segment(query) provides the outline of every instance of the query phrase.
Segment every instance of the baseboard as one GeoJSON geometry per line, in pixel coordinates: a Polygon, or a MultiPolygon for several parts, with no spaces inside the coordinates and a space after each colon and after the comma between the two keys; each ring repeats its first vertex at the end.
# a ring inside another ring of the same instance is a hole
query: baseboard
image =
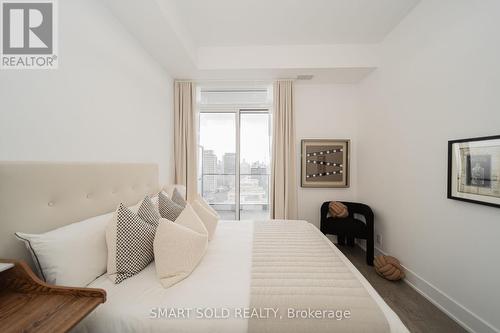
{"type": "MultiPolygon", "coordinates": [[[[494,327],[486,321],[475,314],[449,296],[408,268],[402,265],[405,270],[406,276],[404,280],[407,284],[432,303],[456,322],[465,329],[470,332],[481,333],[500,333],[500,330],[494,327]]],[[[375,255],[381,254],[388,255],[379,248],[375,247],[375,255]]],[[[356,242],[359,247],[366,251],[366,246],[361,242],[356,242]]]]}

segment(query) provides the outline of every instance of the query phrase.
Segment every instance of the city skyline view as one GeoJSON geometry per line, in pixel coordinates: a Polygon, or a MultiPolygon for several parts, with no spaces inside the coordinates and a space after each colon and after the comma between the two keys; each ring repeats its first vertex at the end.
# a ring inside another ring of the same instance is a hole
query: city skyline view
{"type": "Polygon", "coordinates": [[[237,113],[200,113],[199,157],[199,188],[202,195],[219,213],[225,219],[238,219],[238,214],[241,219],[268,218],[269,214],[269,185],[270,159],[269,114],[265,112],[257,113],[243,113],[239,114],[240,130],[240,137],[237,141],[237,113]],[[238,141],[240,145],[239,154],[239,159],[235,148],[238,141]],[[236,213],[239,205],[239,214],[236,213]],[[237,167],[239,162],[239,171],[237,167]]]}
{"type": "MultiPolygon", "coordinates": [[[[200,117],[200,124],[199,139],[200,145],[206,150],[213,150],[218,159],[222,159],[223,155],[227,152],[236,152],[236,118],[235,113],[229,112],[219,113],[203,113],[200,117]]],[[[249,139],[240,140],[240,154],[241,160],[252,161],[259,161],[270,164],[270,134],[269,119],[264,127],[264,116],[260,114],[245,114],[244,126],[240,126],[240,137],[249,139]]]]}

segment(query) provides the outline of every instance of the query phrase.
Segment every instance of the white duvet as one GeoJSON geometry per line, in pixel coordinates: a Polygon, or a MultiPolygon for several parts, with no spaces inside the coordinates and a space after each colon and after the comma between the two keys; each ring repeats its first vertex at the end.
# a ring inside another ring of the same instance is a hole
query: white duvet
{"type": "MultiPolygon", "coordinates": [[[[189,277],[168,289],[164,289],[158,281],[153,263],[137,275],[132,277],[117,285],[113,284],[106,276],[101,276],[87,287],[102,288],[107,291],[107,301],[97,308],[74,329],[75,332],[101,332],[105,333],[118,332],[247,332],[248,316],[255,315],[265,316],[267,313],[253,313],[248,311],[250,300],[251,258],[252,252],[253,223],[248,221],[221,221],[205,255],[200,264],[189,277]]],[[[392,332],[408,332],[405,326],[360,273],[336,247],[332,247],[361,282],[378,305],[386,317],[392,332]]]]}

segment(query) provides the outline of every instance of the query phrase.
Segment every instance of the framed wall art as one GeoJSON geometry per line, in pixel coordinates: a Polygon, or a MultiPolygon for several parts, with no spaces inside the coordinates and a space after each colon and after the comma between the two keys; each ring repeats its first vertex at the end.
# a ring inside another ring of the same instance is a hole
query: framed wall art
{"type": "Polygon", "coordinates": [[[349,187],[349,158],[350,140],[322,139],[305,139],[301,141],[301,187],[315,187],[344,188],[349,187]]]}
{"type": "Polygon", "coordinates": [[[491,206],[500,208],[500,136],[494,136],[448,141],[448,198],[463,201],[491,206]]]}

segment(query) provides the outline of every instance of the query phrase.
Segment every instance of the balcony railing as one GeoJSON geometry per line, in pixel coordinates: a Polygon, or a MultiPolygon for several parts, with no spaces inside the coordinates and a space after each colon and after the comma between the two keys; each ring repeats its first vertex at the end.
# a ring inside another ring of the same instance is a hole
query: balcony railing
{"type": "MultiPolygon", "coordinates": [[[[211,205],[228,205],[235,204],[236,200],[236,187],[237,175],[233,173],[205,173],[198,178],[201,191],[204,196],[211,205]]],[[[240,205],[267,205],[269,202],[269,189],[270,173],[261,174],[241,173],[239,179],[240,205]]]]}

